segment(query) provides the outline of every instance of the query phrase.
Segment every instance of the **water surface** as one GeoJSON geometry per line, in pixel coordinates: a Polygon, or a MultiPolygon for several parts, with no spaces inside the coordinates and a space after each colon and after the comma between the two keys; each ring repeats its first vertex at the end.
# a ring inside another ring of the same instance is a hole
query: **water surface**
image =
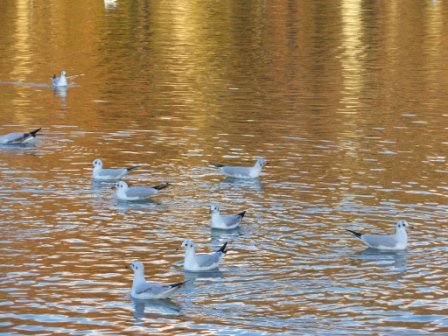
{"type": "Polygon", "coordinates": [[[34,142],[26,146],[0,147],[1,210],[0,267],[0,332],[4,334],[252,334],[334,335],[339,334],[424,334],[448,332],[446,261],[447,240],[446,165],[447,90],[446,5],[441,1],[410,3],[378,1],[308,1],[288,2],[264,1],[155,2],[118,0],[116,5],[88,1],[53,3],[38,0],[3,4],[0,16],[2,31],[0,42],[0,134],[43,128],[34,142]],[[130,184],[150,186],[168,182],[172,185],[147,202],[117,202],[109,184],[93,183],[91,175],[93,159],[101,158],[107,167],[141,166],[124,179],[130,184]],[[138,259],[145,264],[147,280],[167,283],[191,280],[168,301],[142,302],[128,298],[133,276],[125,266],[138,259]],[[348,234],[345,229],[391,234],[398,219],[406,219],[414,226],[406,252],[372,252],[348,234]],[[211,252],[227,241],[231,248],[218,272],[191,274],[182,271],[183,253],[176,250],[185,238],[192,238],[200,251],[211,252]],[[253,165],[260,156],[269,161],[258,180],[226,179],[209,161],[232,165],[253,165]],[[223,232],[209,228],[209,204],[218,202],[224,215],[248,210],[240,229],[223,232]],[[52,90],[50,76],[63,70],[73,77],[67,90],[52,90]]]}

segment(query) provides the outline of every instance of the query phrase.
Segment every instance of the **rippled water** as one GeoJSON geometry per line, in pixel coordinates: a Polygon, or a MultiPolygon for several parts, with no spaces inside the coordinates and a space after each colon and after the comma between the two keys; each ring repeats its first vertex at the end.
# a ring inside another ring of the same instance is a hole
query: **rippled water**
{"type": "Polygon", "coordinates": [[[118,0],[116,6],[86,1],[59,3],[21,0],[1,5],[0,25],[8,34],[0,34],[0,134],[43,128],[34,142],[26,146],[0,146],[1,199],[0,330],[2,334],[330,334],[424,334],[448,332],[447,259],[446,151],[447,89],[446,4],[441,1],[410,3],[378,1],[314,1],[282,2],[270,1],[154,2],[118,0]],[[107,167],[141,166],[124,179],[130,184],[150,186],[169,181],[171,185],[147,202],[117,202],[109,184],[93,183],[91,175],[93,159],[101,158],[107,167]],[[192,279],[169,300],[141,302],[128,298],[133,275],[125,266],[136,259],[145,263],[147,280],[169,283],[192,279]],[[348,234],[345,229],[388,234],[402,217],[414,226],[406,252],[372,252],[348,234]],[[231,249],[217,272],[193,274],[182,271],[183,250],[175,251],[185,238],[192,238],[200,251],[215,251],[227,240],[231,249]],[[209,161],[235,165],[252,165],[259,156],[269,161],[258,180],[233,180],[224,177],[209,161]],[[209,228],[209,204],[218,202],[224,215],[248,210],[240,229],[224,232],[209,228]],[[66,90],[53,91],[49,77],[65,69],[73,84],[66,90]]]}

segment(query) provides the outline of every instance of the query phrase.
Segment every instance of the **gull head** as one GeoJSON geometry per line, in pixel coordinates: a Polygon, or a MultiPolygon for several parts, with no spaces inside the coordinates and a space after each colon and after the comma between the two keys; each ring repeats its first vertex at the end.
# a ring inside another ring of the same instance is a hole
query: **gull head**
{"type": "Polygon", "coordinates": [[[125,267],[127,268],[131,268],[134,272],[136,274],[143,274],[144,272],[144,267],[143,263],[142,263],[138,261],[134,262],[128,266],[125,267]]]}
{"type": "Polygon", "coordinates": [[[215,204],[211,204],[210,209],[211,212],[214,213],[219,213],[220,210],[219,205],[215,204]]]}
{"type": "Polygon", "coordinates": [[[257,162],[261,167],[265,166],[267,162],[265,161],[267,160],[262,159],[258,159],[257,162]]]}
{"type": "Polygon", "coordinates": [[[92,164],[93,164],[94,167],[98,167],[102,168],[103,164],[101,160],[102,159],[95,159],[92,164]]]}
{"type": "Polygon", "coordinates": [[[399,230],[406,230],[406,228],[412,228],[406,220],[399,220],[396,225],[398,231],[399,230]]]}
{"type": "Polygon", "coordinates": [[[118,190],[124,190],[124,191],[128,189],[128,187],[127,183],[123,181],[121,181],[117,182],[112,188],[111,186],[111,189],[118,190]]]}
{"type": "Polygon", "coordinates": [[[61,77],[66,76],[66,72],[65,71],[61,71],[61,77]]]}
{"type": "Polygon", "coordinates": [[[193,241],[190,239],[185,239],[181,246],[181,248],[183,248],[187,250],[192,249],[196,248],[195,247],[193,241]]]}

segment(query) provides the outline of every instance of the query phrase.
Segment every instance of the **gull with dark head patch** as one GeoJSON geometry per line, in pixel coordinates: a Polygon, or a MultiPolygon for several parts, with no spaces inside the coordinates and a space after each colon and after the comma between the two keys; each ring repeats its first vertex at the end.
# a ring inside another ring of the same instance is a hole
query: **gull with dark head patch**
{"type": "Polygon", "coordinates": [[[406,220],[399,220],[396,225],[396,233],[393,235],[379,235],[363,234],[350,230],[346,230],[350,233],[357,238],[365,243],[368,247],[381,250],[403,250],[407,248],[407,242],[408,238],[406,228],[410,227],[406,220]]]}
{"type": "Polygon", "coordinates": [[[157,194],[159,190],[161,190],[169,186],[171,184],[167,183],[163,184],[152,187],[143,187],[139,186],[133,187],[129,187],[126,182],[122,181],[118,181],[116,185],[111,188],[116,190],[116,195],[117,199],[127,201],[135,201],[144,200],[149,198],[153,195],[157,194]]]}
{"type": "Polygon", "coordinates": [[[185,239],[180,248],[185,248],[184,267],[184,271],[197,272],[202,272],[207,271],[214,270],[218,268],[220,263],[227,251],[226,248],[227,242],[217,251],[213,253],[209,254],[196,254],[194,242],[190,239],[185,239]]]}
{"type": "Polygon", "coordinates": [[[93,170],[93,176],[94,180],[101,181],[107,181],[111,182],[119,180],[129,173],[131,171],[139,167],[140,166],[129,167],[131,168],[111,169],[103,169],[103,164],[101,160],[102,159],[95,159],[93,162],[94,169],[93,170]]]}
{"type": "Polygon", "coordinates": [[[61,71],[61,74],[59,78],[56,77],[56,75],[53,75],[53,77],[51,77],[53,85],[53,86],[58,87],[64,87],[68,86],[67,81],[66,73],[65,71],[61,71]]]}
{"type": "Polygon", "coordinates": [[[218,168],[225,174],[230,177],[237,178],[258,178],[261,172],[262,167],[266,165],[266,161],[263,159],[258,159],[254,166],[252,167],[229,166],[225,166],[217,163],[210,162],[210,164],[218,168]]]}
{"type": "Polygon", "coordinates": [[[167,298],[182,286],[186,282],[181,282],[173,284],[166,285],[151,283],[146,282],[144,275],[144,266],[142,262],[137,261],[126,267],[131,268],[134,272],[134,277],[131,292],[131,296],[137,299],[150,300],[165,299],[167,298]]]}
{"type": "Polygon", "coordinates": [[[219,229],[228,230],[237,228],[240,224],[246,212],[245,210],[241,212],[236,215],[220,215],[220,207],[216,204],[211,204],[210,208],[212,215],[211,219],[210,224],[212,228],[219,229]]]}

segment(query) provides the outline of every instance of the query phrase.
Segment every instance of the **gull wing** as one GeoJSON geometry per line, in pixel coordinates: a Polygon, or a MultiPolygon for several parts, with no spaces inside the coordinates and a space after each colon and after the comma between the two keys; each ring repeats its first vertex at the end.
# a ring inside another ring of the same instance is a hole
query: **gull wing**
{"type": "Polygon", "coordinates": [[[157,192],[157,190],[153,188],[139,187],[131,187],[126,191],[126,195],[129,197],[135,197],[142,198],[149,197],[157,192]]]}
{"type": "Polygon", "coordinates": [[[242,212],[241,214],[230,216],[221,216],[221,218],[224,224],[229,227],[236,225],[241,222],[241,221],[244,216],[244,215],[242,212]]]}
{"type": "Polygon", "coordinates": [[[125,168],[121,169],[103,169],[98,172],[98,175],[101,177],[110,177],[112,178],[117,177],[127,172],[127,169],[123,169],[125,168]]]}
{"type": "Polygon", "coordinates": [[[142,283],[140,283],[140,284],[136,286],[135,291],[136,294],[150,293],[151,294],[156,295],[161,293],[169,289],[169,287],[158,284],[142,283]]]}
{"type": "Polygon", "coordinates": [[[220,168],[224,173],[230,176],[241,177],[250,177],[251,168],[243,167],[235,167],[225,166],[220,168]]]}
{"type": "Polygon", "coordinates": [[[216,264],[218,265],[221,259],[223,254],[220,252],[216,252],[212,254],[200,254],[196,255],[196,260],[199,267],[208,267],[213,265],[216,264]]]}
{"type": "Polygon", "coordinates": [[[393,248],[398,244],[397,239],[393,236],[387,235],[389,236],[379,236],[367,234],[365,234],[361,236],[361,240],[362,240],[368,245],[371,247],[376,248],[381,248],[379,247],[388,248],[393,248]]]}

